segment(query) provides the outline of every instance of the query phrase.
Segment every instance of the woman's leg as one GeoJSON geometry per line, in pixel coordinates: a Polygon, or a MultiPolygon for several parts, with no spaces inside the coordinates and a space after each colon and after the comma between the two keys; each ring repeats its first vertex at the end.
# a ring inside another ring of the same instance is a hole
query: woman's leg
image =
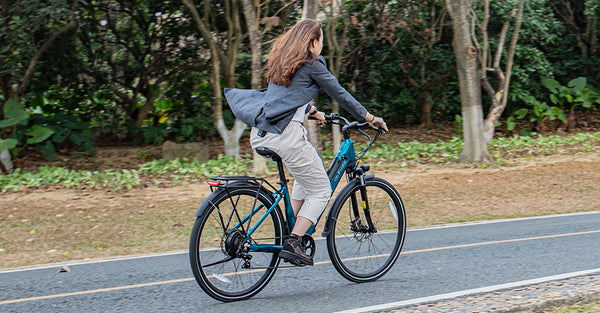
{"type": "Polygon", "coordinates": [[[297,217],[296,222],[292,230],[290,237],[286,240],[280,253],[280,257],[287,261],[297,265],[312,265],[313,261],[311,256],[304,251],[301,242],[301,238],[306,232],[317,220],[324,210],[331,195],[331,186],[322,161],[316,150],[308,140],[306,131],[300,123],[291,122],[281,135],[267,133],[264,137],[257,136],[254,128],[251,134],[251,143],[253,147],[266,147],[277,153],[282,159],[284,164],[294,178],[294,186],[291,196],[294,213],[297,217]]]}
{"type": "Polygon", "coordinates": [[[298,213],[302,206],[304,202],[304,200],[301,200],[291,199],[291,204],[293,209],[294,215],[294,217],[297,217],[298,215],[298,213]]]}

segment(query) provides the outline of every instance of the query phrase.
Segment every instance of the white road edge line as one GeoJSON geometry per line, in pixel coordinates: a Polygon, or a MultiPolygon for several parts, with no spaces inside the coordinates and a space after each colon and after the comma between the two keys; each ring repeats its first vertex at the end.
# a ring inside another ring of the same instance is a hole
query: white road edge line
{"type": "Polygon", "coordinates": [[[505,289],[509,289],[553,281],[567,279],[580,276],[584,276],[593,274],[600,273],[600,268],[574,272],[520,281],[484,287],[448,293],[412,299],[359,308],[335,312],[338,313],[358,313],[371,312],[383,310],[387,310],[420,304],[428,303],[476,294],[487,293],[505,289]]]}
{"type": "MultiPolygon", "coordinates": [[[[157,257],[183,254],[187,254],[188,250],[180,250],[170,252],[149,254],[125,256],[118,256],[101,259],[79,260],[56,263],[42,265],[8,269],[4,270],[0,270],[0,274],[36,270],[54,268],[64,266],[72,266],[84,264],[91,264],[118,261],[137,259],[151,257],[157,257]]],[[[585,212],[579,212],[560,214],[547,215],[528,217],[490,220],[466,222],[420,227],[416,227],[407,229],[407,232],[432,230],[446,228],[472,226],[477,225],[500,223],[507,222],[530,220],[562,217],[586,215],[600,214],[600,211],[589,211],[585,212]]],[[[314,238],[317,241],[326,239],[325,238],[314,238]]]]}

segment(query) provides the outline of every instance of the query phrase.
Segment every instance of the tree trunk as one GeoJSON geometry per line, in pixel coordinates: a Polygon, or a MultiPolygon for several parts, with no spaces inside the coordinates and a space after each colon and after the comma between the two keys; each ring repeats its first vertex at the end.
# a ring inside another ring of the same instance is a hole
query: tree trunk
{"type": "Polygon", "coordinates": [[[567,132],[569,133],[573,132],[576,126],[577,126],[577,122],[575,110],[572,107],[567,118],[567,132]]]}
{"type": "Polygon", "coordinates": [[[222,118],[215,123],[215,125],[224,142],[224,148],[226,156],[234,156],[239,159],[240,153],[240,149],[239,140],[243,134],[245,130],[247,125],[238,119],[235,120],[234,125],[231,130],[227,130],[226,126],[222,118]]]}
{"type": "Polygon", "coordinates": [[[0,174],[8,174],[12,173],[13,169],[12,157],[9,150],[3,150],[5,151],[0,151],[0,174]]]}
{"type": "Polygon", "coordinates": [[[425,129],[429,129],[433,128],[433,125],[431,111],[432,111],[433,105],[430,99],[430,92],[426,89],[425,88],[422,92],[423,103],[422,110],[421,120],[421,124],[425,129]]]}
{"type": "MultiPolygon", "coordinates": [[[[341,33],[341,39],[336,31],[338,24],[338,20],[342,14],[340,0],[332,0],[329,7],[329,11],[325,10],[327,16],[328,22],[324,31],[328,47],[328,55],[327,57],[330,70],[334,76],[338,77],[341,72],[342,62],[344,55],[344,50],[348,40],[346,34],[348,21],[344,18],[343,29],[341,33]]],[[[332,132],[332,149],[334,153],[340,149],[342,139],[340,126],[337,124],[331,124],[332,132]]],[[[339,105],[336,101],[332,100],[332,112],[339,113],[339,105]]]]}
{"type": "MultiPolygon", "coordinates": [[[[486,143],[493,139],[495,131],[495,126],[500,118],[507,104],[508,94],[513,62],[523,15],[524,5],[524,0],[520,0],[519,4],[519,8],[517,12],[517,18],[510,45],[507,55],[506,67],[504,74],[499,68],[501,54],[502,56],[503,45],[499,45],[494,64],[494,70],[498,73],[499,83],[498,91],[494,94],[488,81],[484,78],[484,84],[487,84],[486,89],[492,100],[492,105],[485,121],[484,130],[484,135],[486,143]]],[[[508,27],[508,22],[506,22],[502,32],[504,35],[508,27]]],[[[485,76],[486,64],[482,64],[483,74],[485,76]]],[[[500,42],[504,42],[504,36],[501,36],[500,42]]],[[[484,50],[483,54],[487,54],[484,50]]]]}
{"type": "Polygon", "coordinates": [[[314,0],[304,0],[303,10],[302,15],[302,19],[316,19],[318,12],[319,6],[319,2],[314,0]]]}
{"type": "Polygon", "coordinates": [[[452,19],[454,34],[453,43],[456,59],[460,90],[463,121],[463,132],[464,142],[463,149],[459,158],[461,162],[469,161],[476,163],[484,163],[490,160],[483,134],[483,112],[481,102],[481,83],[477,68],[477,50],[473,45],[470,32],[471,24],[470,22],[471,10],[468,0],[449,0],[446,2],[448,11],[452,19]]]}
{"type": "MultiPolygon", "coordinates": [[[[183,4],[189,9],[201,35],[208,44],[211,56],[212,64],[211,78],[210,82],[212,86],[214,96],[213,119],[215,126],[224,142],[224,151],[226,156],[233,156],[238,159],[240,158],[239,149],[239,141],[244,131],[246,125],[237,119],[235,121],[234,126],[231,130],[227,130],[222,113],[223,95],[221,85],[221,56],[225,59],[225,54],[219,50],[219,44],[215,36],[209,28],[208,23],[209,18],[205,16],[205,20],[201,19],[195,6],[191,0],[182,0],[183,4]]],[[[235,59],[237,55],[237,50],[241,41],[241,34],[237,33],[238,36],[229,42],[228,51],[231,58],[224,63],[230,64],[235,63],[235,59]]],[[[230,22],[230,28],[234,28],[238,33],[240,30],[237,19],[233,20],[227,20],[230,22]]],[[[234,67],[228,66],[228,70],[234,69],[234,67]]],[[[232,80],[232,75],[226,75],[230,79],[232,80]]],[[[234,17],[238,12],[233,12],[234,17]]]]}
{"type": "MultiPolygon", "coordinates": [[[[308,134],[309,140],[313,145],[316,149],[320,156],[322,154],[322,141],[320,135],[320,129],[316,126],[316,122],[312,120],[306,120],[305,123],[308,134]]],[[[319,2],[316,0],[304,0],[303,12],[302,19],[316,19],[318,11],[319,6],[319,2]]],[[[311,104],[317,106],[317,98],[311,100],[311,104]]]]}
{"type": "MultiPolygon", "coordinates": [[[[248,29],[248,33],[251,51],[251,89],[260,89],[262,86],[262,64],[261,55],[262,57],[261,40],[262,36],[259,29],[259,22],[260,18],[258,8],[258,4],[253,4],[252,0],[242,0],[243,10],[244,15],[248,29]]],[[[262,175],[266,174],[267,170],[267,164],[265,159],[253,151],[253,171],[255,174],[262,175]]]]}

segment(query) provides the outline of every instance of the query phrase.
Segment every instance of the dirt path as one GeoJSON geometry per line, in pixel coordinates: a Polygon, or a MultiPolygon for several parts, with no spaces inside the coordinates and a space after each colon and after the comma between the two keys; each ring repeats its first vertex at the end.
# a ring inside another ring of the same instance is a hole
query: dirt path
{"type": "MultiPolygon", "coordinates": [[[[186,249],[196,209],[209,192],[208,186],[204,183],[177,187],[136,189],[125,192],[62,190],[29,191],[0,194],[0,268],[5,268],[82,259],[186,249]]],[[[600,210],[600,154],[596,152],[556,157],[537,157],[533,160],[518,162],[516,166],[480,169],[466,168],[455,165],[442,167],[427,166],[376,173],[394,184],[402,196],[406,207],[409,227],[479,220],[583,211],[600,210]]]]}

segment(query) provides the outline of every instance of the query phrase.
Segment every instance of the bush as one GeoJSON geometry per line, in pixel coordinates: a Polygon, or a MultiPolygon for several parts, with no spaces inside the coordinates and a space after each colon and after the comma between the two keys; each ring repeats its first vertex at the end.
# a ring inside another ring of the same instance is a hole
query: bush
{"type": "Polygon", "coordinates": [[[3,107],[5,119],[0,122],[0,129],[5,139],[0,139],[0,151],[11,149],[14,158],[24,149],[29,146],[33,147],[37,150],[49,160],[54,160],[56,148],[75,146],[86,150],[89,155],[95,155],[95,148],[91,136],[92,134],[87,125],[80,123],[76,117],[67,115],[60,113],[50,116],[39,114],[31,114],[25,110],[24,105],[13,99],[9,99],[3,107]]]}

